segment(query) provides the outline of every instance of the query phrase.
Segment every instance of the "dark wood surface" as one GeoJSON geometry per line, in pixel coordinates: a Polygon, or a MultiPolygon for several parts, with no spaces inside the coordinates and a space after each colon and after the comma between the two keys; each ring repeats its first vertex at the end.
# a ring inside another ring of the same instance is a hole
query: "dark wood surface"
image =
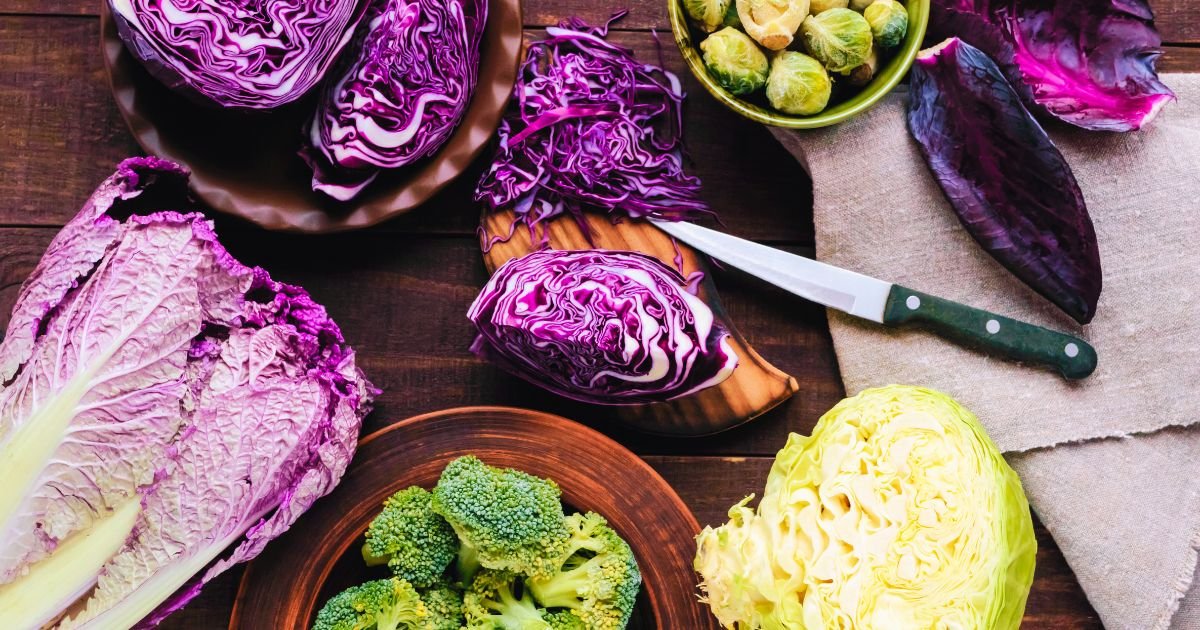
{"type": "MultiPolygon", "coordinates": [[[[386,392],[363,430],[372,431],[416,414],[463,405],[501,404],[545,410],[588,423],[637,452],[672,484],[703,525],[721,523],[729,506],[750,492],[761,491],[772,457],[791,431],[808,432],[818,416],[844,395],[823,310],[728,271],[714,274],[728,315],[759,353],[798,380],[799,390],[789,401],[752,423],[712,438],[653,438],[614,426],[606,410],[559,401],[478,361],[466,350],[472,336],[464,312],[486,277],[474,233],[479,214],[469,195],[482,164],[478,165],[419,211],[366,232],[318,238],[265,233],[233,219],[217,217],[218,229],[231,251],[245,262],[265,265],[277,278],[306,286],[330,311],[359,351],[363,368],[386,392]]],[[[0,0],[0,259],[0,324],[5,324],[19,286],[37,262],[50,239],[122,157],[138,153],[110,99],[99,53],[98,0],[0,0]]],[[[811,193],[805,173],[764,130],[720,108],[687,73],[670,39],[663,0],[609,3],[586,0],[527,0],[525,16],[529,36],[537,37],[539,28],[571,14],[598,21],[617,7],[634,9],[612,37],[653,61],[657,29],[666,65],[680,74],[691,96],[686,105],[687,140],[707,196],[733,233],[804,253],[812,253],[811,193]]],[[[1026,628],[1099,628],[1100,623],[1048,533],[1039,525],[1038,570],[1025,621],[1026,628]]],[[[1160,68],[1169,71],[1200,71],[1200,14],[1194,0],[1152,0],[1167,47],[1160,68]]],[[[208,630],[227,626],[240,569],[218,579],[194,602],[163,625],[171,629],[208,630]]]]}

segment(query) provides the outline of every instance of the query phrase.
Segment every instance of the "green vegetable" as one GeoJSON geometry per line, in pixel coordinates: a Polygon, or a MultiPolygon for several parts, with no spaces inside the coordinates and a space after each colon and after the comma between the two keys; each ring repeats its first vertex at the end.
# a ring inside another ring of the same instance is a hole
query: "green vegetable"
{"type": "Polygon", "coordinates": [[[543,617],[543,610],[537,605],[524,585],[520,576],[512,572],[483,569],[476,576],[464,596],[463,610],[467,630],[549,630],[553,628],[543,617]]]}
{"type": "Polygon", "coordinates": [[[791,43],[797,30],[809,12],[809,0],[735,0],[740,21],[747,34],[764,47],[773,50],[782,50],[791,43]]]}
{"type": "Polygon", "coordinates": [[[725,14],[722,25],[739,29],[744,29],[737,10],[736,2],[731,2],[725,14]]]}
{"type": "Polygon", "coordinates": [[[429,617],[423,630],[459,630],[464,625],[463,606],[463,595],[461,591],[443,580],[430,588],[421,592],[421,598],[429,612],[429,617]]]}
{"type": "Polygon", "coordinates": [[[391,578],[368,582],[345,590],[327,601],[317,615],[312,630],[424,630],[428,628],[429,612],[412,584],[398,578],[391,578]]]}
{"type": "Polygon", "coordinates": [[[873,3],[874,0],[849,0],[848,8],[858,12],[863,13],[868,6],[873,3]]]}
{"type": "Polygon", "coordinates": [[[729,523],[700,533],[695,564],[707,602],[723,626],[742,629],[783,628],[818,630],[829,627],[1018,629],[1033,578],[1036,550],[1029,507],[1017,477],[973,414],[945,395],[921,387],[891,386],[865,391],[838,404],[820,419],[809,438],[793,434],[771,468],[757,511],[747,506],[752,496],[730,509],[729,523]]]}
{"type": "MultiPolygon", "coordinates": [[[[556,570],[555,559],[561,555],[570,536],[560,500],[561,491],[553,481],[542,479],[517,470],[492,468],[473,456],[463,456],[446,466],[433,493],[431,508],[446,519],[457,534],[464,549],[462,557],[476,556],[479,564],[491,569],[512,571],[532,576],[552,574],[556,570]]],[[[459,573],[465,584],[469,580],[471,570],[459,573]]]]}
{"type": "Polygon", "coordinates": [[[847,8],[850,0],[810,0],[810,14],[817,14],[833,8],[847,8]]]}
{"type": "Polygon", "coordinates": [[[707,32],[713,32],[722,25],[726,14],[732,3],[732,0],[681,0],[685,10],[694,21],[698,27],[707,32]]]}
{"type": "Polygon", "coordinates": [[[832,88],[830,77],[823,66],[812,57],[793,51],[782,51],[772,60],[766,86],[766,95],[771,106],[780,111],[791,114],[810,115],[818,113],[824,109],[828,103],[832,88]]]}
{"type": "Polygon", "coordinates": [[[835,8],[806,18],[800,28],[805,49],[813,57],[819,61],[831,72],[847,72],[860,65],[865,61],[872,47],[872,34],[871,27],[863,16],[849,9],[839,9],[835,8]]]}
{"type": "Polygon", "coordinates": [[[863,86],[870,82],[874,77],[878,67],[879,58],[874,46],[864,63],[850,71],[848,75],[847,81],[850,85],[857,86],[863,86]]]}
{"type": "Polygon", "coordinates": [[[387,564],[394,574],[418,587],[427,587],[438,581],[459,552],[459,543],[452,526],[431,509],[432,493],[422,488],[414,486],[398,492],[385,501],[382,512],[371,521],[366,534],[366,541],[362,549],[363,558],[368,566],[387,564]]]}
{"type": "Polygon", "coordinates": [[[906,8],[895,0],[876,0],[866,8],[863,15],[870,27],[875,42],[886,49],[896,46],[903,40],[907,30],[908,20],[908,14],[906,8]]]}
{"type": "Polygon", "coordinates": [[[711,76],[723,87],[733,94],[738,95],[750,94],[760,89],[765,85],[769,67],[767,58],[751,38],[733,27],[727,27],[708,36],[699,46],[702,52],[705,65],[711,76]]]}
{"type": "Polygon", "coordinates": [[[536,602],[544,607],[569,609],[591,630],[619,630],[624,629],[631,615],[641,583],[641,576],[633,553],[628,544],[609,526],[604,518],[594,513],[575,514],[567,518],[568,526],[572,533],[567,554],[563,556],[558,572],[551,576],[531,578],[527,584],[536,602]]]}

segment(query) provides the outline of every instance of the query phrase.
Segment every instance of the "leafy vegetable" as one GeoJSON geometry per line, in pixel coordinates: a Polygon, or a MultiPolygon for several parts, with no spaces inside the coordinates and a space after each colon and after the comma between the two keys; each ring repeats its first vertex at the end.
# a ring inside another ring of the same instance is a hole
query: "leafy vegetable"
{"type": "Polygon", "coordinates": [[[766,85],[766,96],[772,107],[788,114],[809,115],[819,113],[827,106],[832,90],[832,83],[828,74],[820,62],[804,54],[792,51],[783,51],[775,56],[772,62],[766,85]]]}
{"type": "Polygon", "coordinates": [[[167,2],[152,0],[108,0],[118,31],[130,53],[140,60],[149,72],[168,87],[197,101],[223,107],[269,109],[298,99],[320,82],[342,49],[349,43],[368,3],[357,0],[263,0],[230,2],[226,0],[194,0],[167,2]]]}
{"type": "Polygon", "coordinates": [[[809,0],[735,0],[740,20],[747,34],[764,47],[773,50],[782,50],[791,43],[796,32],[808,14],[810,5],[809,0]]]}
{"type": "Polygon", "coordinates": [[[312,630],[426,630],[430,613],[412,584],[397,578],[371,581],[348,589],[330,599],[318,613],[312,630]]]}
{"type": "Polygon", "coordinates": [[[335,81],[330,82],[307,128],[307,145],[300,154],[314,171],[313,188],[343,202],[354,197],[384,169],[400,168],[433,154],[444,145],[465,114],[477,81],[480,42],[486,21],[487,0],[385,0],[373,14],[356,61],[335,81]]]}
{"type": "Polygon", "coordinates": [[[1079,188],[1068,164],[1038,123],[1032,117],[995,63],[979,50],[954,37],[918,55],[911,73],[908,125],[932,171],[965,228],[994,257],[1018,277],[1081,323],[1092,320],[1103,285],[1096,234],[1079,188]]]}
{"type": "Polygon", "coordinates": [[[810,5],[810,13],[814,15],[833,8],[846,8],[850,5],[848,0],[811,0],[810,5]]]}
{"type": "Polygon", "coordinates": [[[737,366],[737,357],[729,343],[729,333],[717,322],[707,304],[684,289],[685,280],[679,273],[652,257],[634,252],[593,250],[575,251],[542,250],[507,262],[496,271],[467,313],[480,333],[471,349],[517,376],[557,394],[585,402],[616,405],[662,401],[681,397],[725,381],[737,366]]]}
{"type": "Polygon", "coordinates": [[[996,59],[1029,108],[1044,111],[1071,124],[1088,129],[1115,131],[1135,130],[1150,122],[1174,93],[1158,79],[1155,68],[1162,41],[1153,24],[1153,14],[1145,0],[934,0],[931,4],[930,35],[938,38],[957,36],[996,59]]]}
{"type": "Polygon", "coordinates": [[[707,32],[712,32],[720,28],[731,5],[733,0],[681,0],[685,10],[699,28],[707,32]]]}
{"type": "Polygon", "coordinates": [[[475,197],[493,211],[512,208],[533,233],[538,225],[567,212],[583,226],[585,210],[640,217],[687,219],[710,213],[699,195],[699,180],[683,173],[681,105],[684,94],[677,76],[661,68],[637,62],[630,51],[605,41],[607,26],[593,29],[577,19],[547,29],[548,38],[530,44],[516,84],[517,115],[503,121],[498,131],[499,147],[493,163],[480,182],[475,197]]]}
{"type": "Polygon", "coordinates": [[[432,494],[423,488],[415,486],[398,492],[387,499],[380,514],[373,519],[366,533],[366,541],[362,550],[363,559],[369,567],[385,564],[399,577],[418,587],[427,587],[439,581],[449,565],[459,555],[459,542],[452,527],[439,515],[432,510],[432,494]]]}
{"type": "Polygon", "coordinates": [[[753,496],[732,507],[728,524],[700,532],[695,566],[703,579],[701,587],[714,614],[725,627],[806,629],[841,628],[970,628],[1006,630],[1018,629],[1034,573],[1036,546],[1029,507],[1019,481],[974,415],[945,395],[923,388],[891,386],[865,391],[838,404],[820,419],[809,438],[793,433],[772,467],[757,511],[746,506],[753,496]]]}
{"type": "Polygon", "coordinates": [[[864,16],[870,26],[875,43],[885,48],[890,48],[898,45],[903,40],[907,30],[908,20],[908,14],[906,8],[900,3],[895,0],[875,0],[864,12],[864,16]]]}
{"type": "Polygon", "coordinates": [[[872,33],[870,25],[862,15],[849,9],[831,9],[820,14],[807,17],[800,28],[805,50],[830,71],[842,73],[848,72],[865,62],[872,48],[872,33]]]}
{"type": "Polygon", "coordinates": [[[375,392],[359,370],[335,323],[302,289],[273,281],[264,270],[242,266],[220,245],[210,223],[200,215],[145,209],[186,207],[186,173],[172,163],[152,158],[127,159],[55,238],[19,294],[0,354],[0,541],[0,628],[41,627],[82,598],[62,627],[113,628],[155,624],[195,596],[204,584],[234,565],[254,557],[320,497],[336,486],[355,449],[358,430],[375,392]]]}
{"type": "Polygon", "coordinates": [[[765,85],[769,66],[767,58],[752,40],[742,32],[732,27],[726,27],[703,40],[699,46],[703,54],[703,60],[708,71],[720,85],[735,95],[743,95],[757,91],[765,85]]]}

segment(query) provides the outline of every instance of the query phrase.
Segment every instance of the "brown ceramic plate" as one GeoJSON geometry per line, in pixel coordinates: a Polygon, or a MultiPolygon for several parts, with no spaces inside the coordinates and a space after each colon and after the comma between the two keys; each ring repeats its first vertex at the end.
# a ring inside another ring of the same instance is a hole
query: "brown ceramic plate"
{"type": "Polygon", "coordinates": [[[410,485],[433,486],[447,462],[462,455],[474,454],[489,464],[515,468],[557,481],[568,509],[601,513],[632,546],[643,575],[643,587],[630,628],[714,630],[718,627],[697,597],[692,561],[699,524],[671,487],[640,458],[597,431],[557,416],[516,408],[476,407],[447,410],[411,418],[365,437],[339,488],[321,500],[288,532],[249,565],[241,581],[229,629],[309,628],[316,612],[330,596],[351,585],[386,575],[386,568],[365,568],[360,553],[363,533],[387,496],[410,485]]]}
{"type": "Polygon", "coordinates": [[[418,207],[460,174],[490,141],[511,95],[522,45],[521,0],[490,0],[488,19],[481,46],[479,83],[462,123],[442,149],[426,161],[382,176],[355,199],[343,205],[311,190],[311,172],[298,156],[302,123],[313,110],[318,89],[301,101],[264,113],[233,112],[200,106],[172,92],[148,74],[122,44],[105,1],[101,2],[103,54],[116,104],[137,141],[146,152],[182,163],[192,171],[191,186],[197,196],[217,210],[240,216],[269,229],[317,233],[349,230],[369,226],[418,207]]]}

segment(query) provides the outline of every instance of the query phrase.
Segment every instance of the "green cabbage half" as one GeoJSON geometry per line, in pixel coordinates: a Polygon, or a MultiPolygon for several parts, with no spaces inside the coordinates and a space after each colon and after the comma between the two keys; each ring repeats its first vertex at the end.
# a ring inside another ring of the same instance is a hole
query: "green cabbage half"
{"type": "Polygon", "coordinates": [[[1030,511],[1018,478],[973,415],[949,397],[931,390],[902,385],[867,390],[840,403],[820,419],[810,438],[793,434],[773,465],[757,511],[746,506],[752,496],[730,509],[730,523],[700,532],[695,567],[702,577],[705,599],[725,628],[821,629],[940,628],[999,630],[1018,629],[1033,578],[1036,548],[1030,511]]]}

